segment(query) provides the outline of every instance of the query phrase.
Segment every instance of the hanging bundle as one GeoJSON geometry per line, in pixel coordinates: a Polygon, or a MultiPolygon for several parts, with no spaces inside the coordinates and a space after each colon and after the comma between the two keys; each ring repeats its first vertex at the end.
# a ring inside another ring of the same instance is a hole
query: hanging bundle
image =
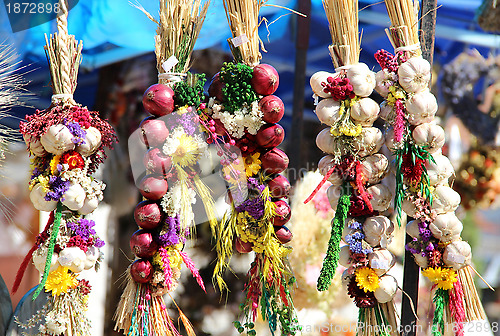
{"type": "Polygon", "coordinates": [[[290,291],[295,279],[285,257],[292,251],[286,244],[291,240],[292,234],[285,224],[289,221],[291,214],[287,200],[290,188],[289,181],[281,174],[288,166],[288,156],[278,148],[284,138],[284,130],[278,123],[284,115],[284,105],[280,98],[273,94],[279,86],[279,75],[271,65],[259,64],[261,57],[259,49],[261,42],[258,35],[259,11],[265,1],[239,0],[224,0],[224,6],[233,37],[228,40],[234,57],[234,62],[225,63],[219,73],[214,76],[209,88],[210,97],[207,111],[216,131],[212,142],[221,144],[230,151],[241,153],[242,157],[233,156],[231,160],[222,160],[231,209],[217,226],[211,228],[215,238],[218,257],[213,278],[222,291],[226,288],[223,276],[233,251],[233,245],[239,253],[255,252],[255,259],[248,273],[248,280],[245,286],[245,301],[242,305],[244,322],[236,321],[235,326],[240,333],[255,334],[254,323],[260,310],[262,318],[268,321],[269,327],[273,334],[279,329],[283,335],[293,335],[299,330],[290,291]]]}
{"type": "MultiPolygon", "coordinates": [[[[139,228],[130,239],[130,246],[136,258],[128,270],[127,285],[122,295],[114,317],[116,330],[123,330],[126,335],[152,336],[179,335],[162,296],[171,293],[177,288],[183,263],[191,272],[201,287],[205,291],[203,280],[193,262],[182,249],[196,222],[192,207],[197,195],[201,198],[210,222],[215,226],[214,203],[208,188],[201,180],[199,162],[207,153],[207,133],[209,128],[204,113],[203,94],[204,76],[188,72],[190,57],[207,12],[209,1],[202,6],[200,0],[160,0],[160,17],[159,22],[141,8],[152,21],[158,24],[155,48],[159,83],[148,88],[143,97],[144,109],[152,115],[141,121],[139,132],[144,149],[143,168],[141,172],[146,172],[138,184],[144,200],[137,205],[134,212],[135,220],[139,228]]],[[[194,329],[187,318],[177,306],[180,318],[188,335],[194,335],[194,329]]]]}
{"type": "Polygon", "coordinates": [[[49,300],[42,310],[46,313],[41,318],[35,315],[30,321],[17,321],[22,328],[40,326],[36,331],[46,335],[88,335],[90,331],[90,322],[85,316],[90,285],[87,280],[76,278],[82,270],[97,269],[102,256],[100,249],[105,243],[96,235],[95,222],[84,217],[94,211],[103,197],[104,184],[91,176],[98,166],[105,158],[105,147],[110,148],[117,139],[113,128],[98,116],[98,112],[91,111],[73,101],[73,93],[76,87],[78,68],[81,58],[82,44],[77,42],[74,37],[67,32],[67,3],[61,0],[59,4],[62,14],[57,18],[58,32],[50,37],[45,48],[51,74],[53,91],[52,104],[49,108],[26,117],[26,121],[20,122],[20,129],[32,158],[32,173],[29,185],[31,201],[37,210],[51,212],[51,216],[43,232],[38,235],[35,244],[26,257],[18,272],[13,288],[13,292],[17,291],[30,258],[41,275],[41,280],[33,295],[33,301],[42,291],[49,292],[49,300]]]}
{"type": "Polygon", "coordinates": [[[461,239],[462,224],[454,212],[460,204],[460,196],[449,185],[449,178],[454,174],[454,170],[448,158],[442,154],[441,149],[446,141],[443,128],[435,123],[434,116],[437,110],[437,100],[429,90],[429,84],[431,73],[431,65],[422,57],[418,37],[417,16],[412,0],[385,0],[392,25],[387,31],[390,40],[395,49],[395,56],[384,50],[380,50],[374,55],[382,69],[376,74],[377,82],[376,90],[386,99],[382,104],[383,116],[390,128],[386,144],[395,156],[396,178],[395,211],[399,223],[402,211],[415,219],[407,224],[406,231],[413,239],[405,248],[415,256],[415,262],[423,269],[422,273],[434,284],[435,292],[434,302],[436,306],[432,330],[433,335],[443,335],[446,325],[456,325],[455,334],[463,335],[463,322],[486,318],[470,275],[471,251],[469,244],[461,239]],[[471,310],[470,315],[464,313],[471,310]]]}
{"type": "MultiPolygon", "coordinates": [[[[381,182],[388,172],[388,159],[378,152],[384,142],[383,133],[372,125],[379,115],[379,105],[368,97],[375,87],[375,75],[364,63],[359,63],[358,1],[336,0],[323,2],[329,23],[333,43],[329,48],[335,68],[335,73],[317,72],[310,79],[311,86],[318,102],[315,111],[318,119],[330,127],[320,132],[316,139],[317,146],[328,155],[322,158],[318,165],[320,171],[324,176],[323,183],[327,181],[332,183],[327,192],[328,199],[336,213],[332,222],[331,237],[317,284],[318,291],[327,290],[339,264],[347,268],[342,276],[343,283],[349,295],[360,309],[359,321],[364,327],[357,330],[360,335],[370,335],[375,329],[382,335],[388,335],[397,330],[393,299],[398,288],[395,278],[387,274],[395,262],[395,257],[386,249],[392,238],[394,226],[382,213],[388,209],[392,194],[381,182]],[[341,247],[342,239],[347,245],[341,247]]],[[[321,184],[306,201],[310,200],[320,188],[321,184]]]]}

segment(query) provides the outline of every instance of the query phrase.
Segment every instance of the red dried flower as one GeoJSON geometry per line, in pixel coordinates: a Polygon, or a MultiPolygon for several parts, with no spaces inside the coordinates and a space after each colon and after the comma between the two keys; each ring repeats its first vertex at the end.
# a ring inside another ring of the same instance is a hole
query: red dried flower
{"type": "Polygon", "coordinates": [[[91,286],[88,280],[80,279],[78,282],[78,288],[79,292],[83,294],[83,295],[87,295],[89,294],[91,290],[91,286]]]}
{"type": "Polygon", "coordinates": [[[426,161],[415,156],[415,163],[413,163],[411,154],[403,154],[402,158],[402,162],[401,171],[404,177],[409,183],[414,185],[420,182],[423,172],[423,166],[426,161]]]}
{"type": "Polygon", "coordinates": [[[354,277],[352,277],[348,285],[348,294],[354,301],[355,305],[359,308],[372,308],[376,306],[377,301],[374,296],[373,292],[365,292],[358,286],[354,277]]]}
{"type": "MultiPolygon", "coordinates": [[[[352,193],[350,199],[351,203],[349,209],[349,214],[347,215],[354,217],[369,216],[373,216],[377,214],[379,212],[375,211],[371,211],[367,204],[366,203],[360,195],[356,193],[352,193]]],[[[371,198],[371,195],[367,194],[368,198],[371,198]]]]}
{"type": "Polygon", "coordinates": [[[332,77],[327,77],[327,83],[321,83],[324,88],[323,91],[332,95],[332,98],[337,101],[345,100],[349,98],[350,99],[355,97],[354,91],[353,93],[353,88],[348,78],[332,77]]]}
{"type": "Polygon", "coordinates": [[[70,170],[74,169],[79,168],[81,169],[85,167],[85,162],[82,156],[78,152],[74,151],[70,151],[63,154],[60,161],[61,164],[68,164],[70,170]]]}
{"type": "Polygon", "coordinates": [[[66,245],[66,247],[78,247],[85,252],[88,250],[87,243],[81,236],[77,235],[70,238],[70,239],[66,245]]]}
{"type": "Polygon", "coordinates": [[[442,252],[437,249],[435,249],[429,252],[428,253],[428,261],[429,267],[439,267],[443,266],[442,253],[442,252]]]}

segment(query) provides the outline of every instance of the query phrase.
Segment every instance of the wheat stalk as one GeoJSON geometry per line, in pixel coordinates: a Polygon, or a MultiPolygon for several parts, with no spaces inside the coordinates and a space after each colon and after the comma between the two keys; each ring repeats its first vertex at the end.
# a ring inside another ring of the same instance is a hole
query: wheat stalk
{"type": "Polygon", "coordinates": [[[323,6],[329,23],[329,27],[332,40],[332,45],[329,47],[333,62],[336,67],[352,64],[355,64],[359,62],[360,45],[358,27],[358,0],[323,0],[323,6]]]}
{"type": "MultiPolygon", "coordinates": [[[[385,0],[387,11],[392,24],[390,28],[385,30],[394,48],[407,47],[407,46],[418,45],[419,41],[418,34],[418,2],[411,0],[385,0]]],[[[421,54],[421,49],[416,47],[415,51],[417,55],[421,54]]]]}
{"type": "Polygon", "coordinates": [[[226,15],[233,38],[241,36],[245,34],[249,41],[236,47],[230,43],[233,54],[238,61],[241,61],[250,66],[254,66],[257,65],[262,57],[260,52],[259,47],[263,45],[258,33],[259,21],[259,10],[264,5],[267,0],[223,0],[223,4],[225,9],[226,15]]]}

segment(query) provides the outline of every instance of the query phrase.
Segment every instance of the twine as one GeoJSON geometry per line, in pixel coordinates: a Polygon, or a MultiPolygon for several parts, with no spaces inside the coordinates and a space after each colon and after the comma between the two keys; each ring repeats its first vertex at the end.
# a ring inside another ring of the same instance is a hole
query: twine
{"type": "Polygon", "coordinates": [[[409,52],[413,51],[420,50],[420,43],[416,43],[411,45],[406,46],[402,46],[395,49],[395,51],[396,53],[401,51],[404,52],[409,51],[409,52]]]}
{"type": "Polygon", "coordinates": [[[60,65],[61,69],[63,93],[67,93],[71,92],[71,80],[69,75],[70,71],[70,58],[68,42],[69,35],[68,34],[68,25],[67,21],[68,15],[68,9],[66,0],[59,0],[59,8],[60,12],[57,18],[57,27],[59,34],[59,42],[61,47],[59,51],[61,55],[61,60],[60,65]]]}
{"type": "Polygon", "coordinates": [[[167,73],[159,73],[158,75],[158,79],[159,83],[165,84],[170,86],[183,81],[187,74],[183,73],[179,73],[169,72],[167,73]]]}
{"type": "Polygon", "coordinates": [[[55,105],[61,102],[74,102],[73,95],[74,94],[66,93],[63,93],[59,94],[53,94],[51,97],[51,103],[55,105]]]}
{"type": "Polygon", "coordinates": [[[354,65],[349,64],[351,65],[346,65],[335,68],[335,72],[341,72],[343,70],[348,70],[354,65]]]}

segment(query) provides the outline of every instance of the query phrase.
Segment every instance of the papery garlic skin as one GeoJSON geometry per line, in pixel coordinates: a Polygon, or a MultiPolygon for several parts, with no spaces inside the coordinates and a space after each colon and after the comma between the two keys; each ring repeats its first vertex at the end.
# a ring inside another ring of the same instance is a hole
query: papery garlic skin
{"type": "Polygon", "coordinates": [[[379,246],[383,236],[387,236],[385,237],[388,238],[393,234],[394,227],[390,220],[384,216],[374,216],[367,218],[363,224],[363,231],[365,235],[365,240],[370,246],[375,247],[379,246]]]}
{"type": "Polygon", "coordinates": [[[373,91],[376,85],[375,73],[370,70],[366,64],[362,63],[358,63],[349,66],[346,72],[346,75],[349,80],[349,82],[352,86],[355,94],[360,97],[368,97],[373,91]]]}
{"type": "Polygon", "coordinates": [[[448,158],[444,155],[435,153],[433,156],[435,163],[429,160],[427,166],[427,171],[429,178],[429,182],[431,186],[435,186],[441,184],[447,184],[450,177],[455,174],[453,166],[448,158]]]}
{"type": "Polygon", "coordinates": [[[419,227],[419,220],[413,220],[409,222],[408,222],[406,226],[406,234],[413,238],[419,238],[420,234],[419,227]]]}
{"type": "Polygon", "coordinates": [[[420,255],[422,254],[412,254],[414,258],[416,264],[423,269],[428,267],[429,266],[428,262],[428,258],[425,256],[420,255]]]}
{"type": "Polygon", "coordinates": [[[85,265],[87,258],[87,256],[84,251],[78,247],[74,246],[72,247],[67,247],[62,250],[59,254],[58,260],[61,265],[69,268],[72,272],[77,273],[81,272],[85,269],[85,265]]]}
{"type": "Polygon", "coordinates": [[[405,198],[404,198],[402,202],[402,209],[407,215],[411,217],[415,217],[417,213],[417,208],[416,206],[411,199],[405,198]]]}
{"type": "Polygon", "coordinates": [[[98,248],[94,246],[89,246],[87,252],[85,252],[86,258],[84,264],[84,269],[87,270],[92,269],[95,265],[100,255],[100,252],[98,248]]]}
{"type": "Polygon", "coordinates": [[[387,175],[389,168],[389,162],[385,155],[378,153],[373,155],[365,157],[361,164],[362,164],[361,169],[362,173],[366,180],[367,184],[376,184],[380,182],[387,175]]]}
{"type": "Polygon", "coordinates": [[[348,245],[345,245],[341,247],[339,253],[339,259],[338,261],[339,265],[340,265],[347,268],[353,265],[352,264],[350,257],[351,256],[351,252],[350,249],[348,245]]]}
{"type": "Polygon", "coordinates": [[[310,85],[312,89],[312,90],[318,97],[325,98],[331,97],[332,96],[328,93],[324,92],[324,87],[321,83],[327,83],[328,76],[329,77],[335,77],[339,74],[334,74],[324,71],[319,71],[317,72],[311,76],[310,81],[310,85]]]}
{"type": "Polygon", "coordinates": [[[315,112],[319,120],[323,123],[329,126],[333,126],[341,117],[340,112],[340,103],[332,98],[327,98],[320,101],[316,107],[315,112]]]}
{"type": "Polygon", "coordinates": [[[41,143],[40,139],[38,139],[31,135],[32,134],[27,134],[27,133],[23,135],[23,138],[28,149],[32,154],[38,157],[42,157],[48,154],[48,153],[45,149],[41,143]]]}
{"type": "Polygon", "coordinates": [[[87,215],[91,213],[98,207],[99,203],[99,201],[97,197],[93,197],[89,198],[88,195],[85,199],[83,204],[81,208],[78,209],[78,212],[83,215],[87,215]]]}
{"type": "Polygon", "coordinates": [[[41,136],[40,141],[46,151],[56,155],[60,155],[75,148],[75,144],[73,141],[74,136],[65,125],[61,124],[57,124],[49,127],[46,132],[41,136]]]}
{"type": "MultiPolygon", "coordinates": [[[[320,173],[324,176],[336,165],[335,162],[335,157],[331,155],[327,155],[322,158],[318,163],[318,169],[320,173]]],[[[329,182],[335,185],[341,185],[343,182],[343,178],[337,172],[333,172],[328,179],[329,182]]]]}
{"type": "Polygon", "coordinates": [[[433,200],[431,208],[433,210],[438,214],[453,212],[457,209],[460,204],[461,198],[459,194],[454,190],[448,186],[437,185],[433,192],[433,200]]]}
{"type": "Polygon", "coordinates": [[[48,201],[44,199],[47,193],[44,189],[42,185],[38,182],[32,189],[30,193],[30,199],[36,209],[40,211],[45,211],[49,212],[55,210],[57,206],[57,201],[52,200],[48,201]]]}
{"type": "Polygon", "coordinates": [[[392,276],[387,274],[379,278],[379,287],[374,291],[374,295],[378,302],[379,303],[386,303],[392,300],[397,292],[398,286],[396,279],[392,276]]]}
{"type": "Polygon", "coordinates": [[[385,249],[379,249],[367,254],[370,266],[379,277],[385,274],[395,265],[396,259],[394,255],[389,250],[385,249]]]}
{"type": "Polygon", "coordinates": [[[442,148],[445,142],[445,134],[444,129],[440,126],[436,124],[432,123],[425,123],[418,126],[413,130],[412,135],[416,145],[425,147],[427,151],[431,154],[435,153],[442,148]]]}
{"type": "Polygon", "coordinates": [[[83,207],[86,197],[85,191],[81,185],[77,183],[72,182],[67,190],[64,194],[62,198],[62,203],[71,210],[77,211],[83,207]]]}
{"type": "MultiPolygon", "coordinates": [[[[36,269],[42,274],[44,273],[45,266],[47,257],[47,251],[49,251],[45,248],[39,248],[34,252],[32,257],[32,261],[36,269]]],[[[57,252],[52,254],[51,262],[49,270],[49,273],[56,270],[60,265],[58,261],[59,254],[58,256],[57,252]]]]}
{"type": "Polygon", "coordinates": [[[387,98],[390,91],[389,88],[390,87],[394,85],[394,79],[390,73],[385,69],[382,69],[375,74],[376,84],[375,88],[374,88],[376,92],[380,94],[383,98],[387,98]]]}
{"type": "Polygon", "coordinates": [[[399,66],[398,71],[398,81],[402,88],[407,92],[412,93],[416,93],[427,89],[430,81],[431,75],[431,67],[428,61],[421,57],[413,57],[408,60],[404,63],[399,66]]]}
{"type": "Polygon", "coordinates": [[[412,125],[416,126],[424,123],[428,123],[432,122],[437,111],[438,107],[437,101],[434,95],[428,90],[424,90],[411,96],[406,102],[406,107],[408,122],[412,125]]]}
{"type": "Polygon", "coordinates": [[[331,185],[327,190],[327,197],[332,208],[332,209],[336,209],[337,207],[340,196],[341,196],[342,186],[336,185],[331,185]]]}
{"type": "Polygon", "coordinates": [[[101,144],[101,133],[97,128],[93,127],[89,127],[89,128],[85,130],[86,134],[85,137],[84,142],[76,147],[76,151],[80,153],[82,156],[86,157],[91,155],[97,151],[101,144]]]}
{"type": "Polygon", "coordinates": [[[346,148],[338,143],[335,138],[330,132],[330,128],[325,128],[317,135],[316,140],[316,144],[319,149],[328,154],[340,155],[346,155],[346,148]]]}
{"type": "Polygon", "coordinates": [[[429,226],[429,228],[435,238],[444,243],[452,242],[460,239],[460,235],[463,229],[463,225],[454,213],[447,213],[436,216],[435,220],[429,226]]]}
{"type": "Polygon", "coordinates": [[[446,265],[453,268],[453,269],[458,270],[466,266],[469,266],[471,263],[472,254],[470,245],[467,242],[460,240],[451,243],[446,246],[443,255],[443,260],[446,265]]]}
{"type": "Polygon", "coordinates": [[[378,128],[372,127],[363,127],[360,135],[354,138],[353,145],[354,148],[357,152],[360,157],[363,157],[375,154],[379,151],[384,142],[384,137],[382,133],[378,128]]]}
{"type": "Polygon", "coordinates": [[[395,115],[394,108],[388,104],[387,105],[387,101],[383,101],[380,105],[380,109],[379,114],[380,118],[386,121],[390,121],[390,120],[394,119],[395,115]]]}
{"type": "Polygon", "coordinates": [[[388,187],[382,184],[377,184],[370,187],[366,190],[368,194],[372,195],[372,199],[369,200],[374,210],[382,212],[387,210],[389,208],[392,197],[392,194],[388,187]]]}
{"type": "Polygon", "coordinates": [[[374,122],[378,117],[380,110],[379,105],[373,100],[369,98],[362,98],[356,102],[350,109],[350,114],[352,119],[358,124],[365,126],[372,126],[374,122]]]}

